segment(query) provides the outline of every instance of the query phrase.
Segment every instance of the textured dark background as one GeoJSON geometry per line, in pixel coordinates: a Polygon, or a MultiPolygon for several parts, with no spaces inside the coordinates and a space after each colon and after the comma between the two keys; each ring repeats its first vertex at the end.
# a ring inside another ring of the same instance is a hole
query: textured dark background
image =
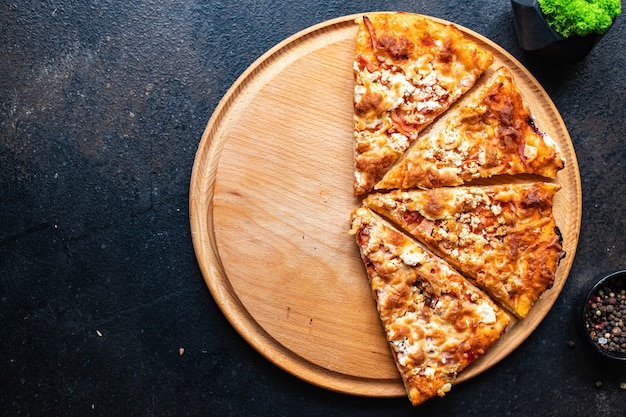
{"type": "Polygon", "coordinates": [[[625,151],[626,121],[626,29],[623,15],[583,63],[560,66],[519,50],[508,0],[335,1],[94,1],[0,1],[0,11],[0,416],[167,416],[290,415],[569,416],[619,416],[626,411],[626,391],[618,386],[626,380],[626,368],[600,360],[583,344],[575,325],[576,306],[584,288],[605,273],[626,267],[625,151]],[[513,353],[486,373],[454,388],[445,399],[433,399],[414,410],[405,398],[383,399],[353,397],[319,389],[280,370],[247,345],[224,318],[205,285],[194,257],[188,221],[188,189],[195,151],[212,111],[237,77],[265,51],[291,35],[314,24],[343,15],[373,10],[406,10],[448,19],[490,38],[518,58],[542,84],[563,116],[576,150],[582,178],[584,209],[579,247],[569,279],[553,308],[535,332],[513,353]]]}

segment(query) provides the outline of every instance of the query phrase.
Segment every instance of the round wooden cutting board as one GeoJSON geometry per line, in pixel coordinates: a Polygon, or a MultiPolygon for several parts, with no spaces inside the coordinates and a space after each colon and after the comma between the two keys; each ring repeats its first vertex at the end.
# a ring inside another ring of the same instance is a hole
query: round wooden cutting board
{"type": "MultiPolygon", "coordinates": [[[[217,107],[201,139],[194,164],[190,189],[190,220],[195,252],[205,280],[220,309],[244,339],[273,363],[304,380],[332,390],[359,395],[384,397],[405,395],[384,334],[354,238],[348,234],[350,211],[361,203],[353,194],[353,77],[354,41],[357,15],[330,20],[292,36],[260,57],[234,84],[217,107]]],[[[559,143],[566,165],[555,181],[562,186],[554,201],[555,218],[564,238],[565,259],[560,263],[554,286],[544,294],[526,319],[512,323],[503,339],[457,377],[460,383],[493,366],[523,342],[545,317],[563,287],[573,261],[579,235],[582,207],[581,184],[574,148],[559,113],[542,87],[522,65],[496,44],[469,30],[459,27],[470,38],[495,54],[495,62],[482,80],[502,64],[511,70],[539,126],[559,143]]]]}

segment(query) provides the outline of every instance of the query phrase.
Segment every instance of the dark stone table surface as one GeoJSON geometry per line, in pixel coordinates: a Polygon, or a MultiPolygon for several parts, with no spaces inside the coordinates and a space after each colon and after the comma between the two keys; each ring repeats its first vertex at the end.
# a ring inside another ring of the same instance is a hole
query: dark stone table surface
{"type": "Polygon", "coordinates": [[[4,0],[0,2],[0,410],[1,416],[400,416],[626,416],[626,368],[599,358],[585,345],[576,328],[577,302],[587,286],[604,274],[626,267],[626,122],[626,22],[622,15],[586,59],[576,64],[558,64],[523,52],[518,45],[508,0],[322,1],[232,1],[4,0]],[[195,152],[212,111],[239,75],[270,47],[305,28],[338,16],[373,10],[401,10],[417,12],[453,21],[493,40],[519,59],[547,90],[567,125],[578,157],[583,189],[583,218],[577,255],[564,289],[546,318],[525,342],[492,369],[454,388],[444,399],[433,399],[414,410],[406,398],[365,398],[332,392],[309,384],[278,368],[248,345],[225,318],[204,283],[193,252],[188,213],[188,192],[195,152]]]}

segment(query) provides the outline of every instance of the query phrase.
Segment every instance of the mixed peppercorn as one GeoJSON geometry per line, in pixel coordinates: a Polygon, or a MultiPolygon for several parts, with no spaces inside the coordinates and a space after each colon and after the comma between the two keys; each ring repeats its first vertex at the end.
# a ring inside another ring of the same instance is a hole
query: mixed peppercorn
{"type": "Polygon", "coordinates": [[[585,327],[591,339],[601,349],[614,356],[626,358],[626,289],[614,288],[609,287],[607,284],[599,287],[597,291],[590,297],[585,313],[585,327]]]}

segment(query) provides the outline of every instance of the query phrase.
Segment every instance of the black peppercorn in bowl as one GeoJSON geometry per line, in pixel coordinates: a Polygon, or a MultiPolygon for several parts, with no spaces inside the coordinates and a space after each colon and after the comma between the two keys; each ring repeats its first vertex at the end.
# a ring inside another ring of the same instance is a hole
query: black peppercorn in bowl
{"type": "Polygon", "coordinates": [[[622,270],[607,275],[594,284],[587,294],[585,298],[582,310],[582,327],[583,335],[594,349],[605,357],[619,361],[626,362],[626,270],[622,270]]]}

